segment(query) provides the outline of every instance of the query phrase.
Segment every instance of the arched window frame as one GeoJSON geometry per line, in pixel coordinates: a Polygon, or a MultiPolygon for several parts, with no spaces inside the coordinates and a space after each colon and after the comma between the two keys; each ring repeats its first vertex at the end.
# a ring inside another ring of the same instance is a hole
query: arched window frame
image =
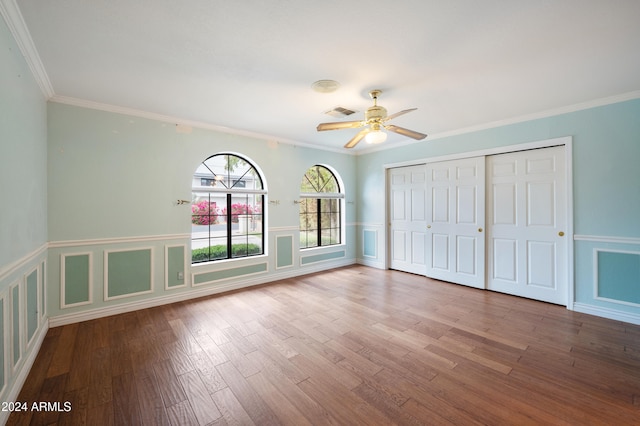
{"type": "Polygon", "coordinates": [[[193,175],[192,192],[192,263],[197,264],[214,261],[242,258],[265,254],[266,182],[258,166],[251,160],[241,154],[230,152],[220,152],[206,158],[198,167],[193,175]],[[218,173],[206,164],[216,157],[224,157],[226,163],[224,173],[218,173]],[[247,167],[241,175],[232,174],[236,167],[232,169],[230,160],[231,156],[237,158],[236,166],[241,161],[247,167]],[[259,185],[254,184],[252,189],[239,185],[248,174],[259,185]],[[196,221],[199,225],[206,224],[206,236],[195,230],[196,221]],[[221,252],[211,248],[218,245],[227,247],[221,252]],[[203,254],[204,247],[196,247],[206,243],[207,255],[203,254]],[[238,203],[240,197],[244,197],[245,203],[238,203]],[[214,231],[214,225],[218,225],[214,231]],[[219,200],[220,206],[216,205],[219,200]]]}
{"type": "Polygon", "coordinates": [[[344,244],[344,186],[338,173],[328,165],[316,164],[306,170],[301,182],[300,205],[300,246],[301,250],[344,244]],[[308,182],[308,173],[315,168],[325,169],[331,176],[337,188],[337,191],[324,192],[324,188],[316,188],[315,192],[302,191],[306,178],[308,182]],[[311,208],[316,212],[321,212],[315,218],[315,226],[306,226],[309,222],[308,217],[313,216],[314,212],[310,212],[308,203],[312,203],[311,208]],[[328,216],[334,216],[330,220],[331,226],[324,226],[321,218],[328,216]]]}

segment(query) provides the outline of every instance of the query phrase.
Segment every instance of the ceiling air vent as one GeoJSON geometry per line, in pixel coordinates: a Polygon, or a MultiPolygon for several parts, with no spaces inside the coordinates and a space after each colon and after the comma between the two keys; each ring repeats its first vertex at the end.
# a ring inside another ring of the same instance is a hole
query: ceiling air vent
{"type": "Polygon", "coordinates": [[[356,111],[342,107],[339,106],[325,112],[325,114],[329,115],[336,118],[340,118],[348,116],[355,113],[356,111]]]}

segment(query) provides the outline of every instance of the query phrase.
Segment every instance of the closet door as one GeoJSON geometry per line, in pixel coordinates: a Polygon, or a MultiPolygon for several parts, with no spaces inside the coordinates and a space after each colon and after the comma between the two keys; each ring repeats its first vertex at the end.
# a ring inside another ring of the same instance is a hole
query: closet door
{"type": "Polygon", "coordinates": [[[391,246],[390,255],[390,268],[399,270],[424,275],[425,271],[425,236],[426,232],[425,211],[425,165],[414,166],[389,169],[389,198],[390,202],[389,209],[390,226],[389,233],[391,246]]]}
{"type": "Polygon", "coordinates": [[[485,205],[485,157],[475,157],[464,159],[447,161],[427,164],[427,186],[429,193],[427,197],[427,232],[426,259],[426,275],[433,278],[484,289],[485,281],[485,241],[484,237],[485,205]]]}
{"type": "Polygon", "coordinates": [[[564,146],[503,154],[487,157],[487,215],[489,222],[487,237],[488,244],[487,287],[492,290],[563,305],[567,304],[567,238],[565,234],[567,225],[565,151],[564,146]]]}

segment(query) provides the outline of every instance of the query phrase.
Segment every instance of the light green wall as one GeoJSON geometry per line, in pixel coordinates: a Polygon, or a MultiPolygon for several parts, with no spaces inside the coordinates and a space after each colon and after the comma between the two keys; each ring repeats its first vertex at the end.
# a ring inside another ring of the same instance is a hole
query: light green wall
{"type": "Polygon", "coordinates": [[[43,245],[47,238],[47,149],[46,104],[43,96],[4,21],[0,18],[0,264],[0,268],[23,257],[43,245]]]}
{"type": "MultiPolygon", "coordinates": [[[[56,241],[190,233],[189,204],[174,206],[176,199],[191,199],[191,179],[198,164],[215,153],[226,151],[239,153],[253,161],[263,171],[268,187],[268,199],[281,201],[279,205],[268,205],[268,227],[298,225],[298,209],[292,202],[298,198],[300,183],[306,169],[317,163],[328,164],[338,172],[345,183],[348,199],[355,197],[355,156],[282,144],[270,147],[267,141],[195,128],[190,134],[178,133],[174,124],[55,103],[50,103],[48,119],[49,131],[49,240],[56,241]]],[[[346,222],[355,221],[355,209],[347,209],[346,222]]]]}
{"type": "MultiPolygon", "coordinates": [[[[382,224],[384,217],[384,176],[383,165],[405,162],[426,158],[569,136],[573,137],[573,188],[575,271],[575,301],[584,305],[636,315],[635,321],[640,320],[640,305],[623,303],[638,298],[629,292],[637,291],[637,286],[626,285],[622,288],[604,288],[605,294],[616,294],[620,299],[619,303],[594,299],[595,284],[593,250],[613,246],[618,250],[640,251],[640,223],[638,216],[640,207],[640,98],[618,103],[445,138],[435,139],[387,150],[359,156],[357,160],[358,210],[359,236],[363,227],[382,224]],[[615,244],[606,241],[617,238],[628,239],[628,243],[623,242],[615,244]],[[602,242],[588,240],[594,237],[604,237],[602,242]]],[[[384,258],[386,244],[378,244],[378,258],[384,258]]],[[[617,286],[612,279],[599,285],[617,286]]],[[[363,247],[358,247],[358,257],[362,256],[363,247]]],[[[594,310],[595,314],[607,312],[594,310]]]]}
{"type": "MultiPolygon", "coordinates": [[[[43,301],[37,284],[47,285],[40,273],[46,254],[47,232],[47,112],[45,99],[4,20],[0,17],[0,299],[2,303],[0,310],[0,401],[14,401],[22,383],[17,380],[33,359],[39,348],[37,341],[44,336],[46,324],[42,319],[38,308],[43,301]]],[[[6,420],[8,413],[0,411],[0,425],[6,420]]]]}

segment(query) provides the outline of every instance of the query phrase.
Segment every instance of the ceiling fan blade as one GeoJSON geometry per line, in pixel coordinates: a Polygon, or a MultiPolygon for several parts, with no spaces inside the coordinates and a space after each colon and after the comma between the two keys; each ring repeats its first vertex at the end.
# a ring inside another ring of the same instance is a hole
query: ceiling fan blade
{"type": "Polygon", "coordinates": [[[336,130],[341,129],[356,128],[361,127],[366,123],[362,121],[346,121],[344,122],[338,122],[320,123],[317,127],[317,131],[336,130]]]}
{"type": "Polygon", "coordinates": [[[387,121],[393,119],[397,117],[413,111],[417,109],[418,108],[413,108],[409,109],[403,110],[388,116],[383,119],[383,121],[387,121]]]}
{"type": "Polygon", "coordinates": [[[417,140],[421,140],[427,137],[427,135],[422,133],[411,130],[397,126],[393,125],[387,125],[383,127],[388,130],[417,140]]]}
{"type": "Polygon", "coordinates": [[[363,139],[366,134],[369,133],[370,129],[366,128],[361,131],[354,136],[348,143],[344,145],[344,148],[352,148],[356,146],[359,142],[359,141],[363,139]]]}

